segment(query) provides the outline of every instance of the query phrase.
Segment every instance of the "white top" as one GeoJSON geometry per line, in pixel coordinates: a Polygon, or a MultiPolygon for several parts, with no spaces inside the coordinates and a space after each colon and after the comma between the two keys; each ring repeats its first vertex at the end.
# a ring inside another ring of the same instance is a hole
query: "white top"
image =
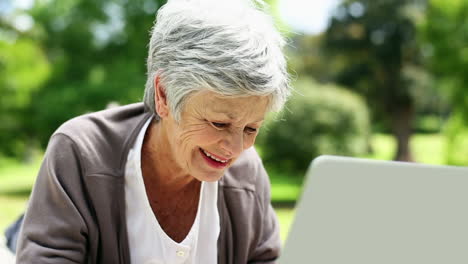
{"type": "Polygon", "coordinates": [[[217,263],[217,241],[220,229],[219,218],[217,207],[217,196],[218,186],[217,182],[202,182],[201,187],[197,213],[195,220],[186,238],[180,243],[173,241],[163,230],[159,224],[152,210],[147,197],[141,170],[141,150],[144,137],[147,128],[152,119],[149,119],[142,128],[133,147],[129,152],[126,165],[125,178],[125,188],[126,210],[127,228],[130,252],[130,257],[131,263],[140,264],[195,264],[199,263],[206,264],[213,264],[217,263]]]}
{"type": "Polygon", "coordinates": [[[0,239],[0,263],[7,264],[14,264],[15,262],[15,257],[13,253],[11,253],[11,252],[6,245],[6,241],[5,237],[1,236],[0,239]]]}

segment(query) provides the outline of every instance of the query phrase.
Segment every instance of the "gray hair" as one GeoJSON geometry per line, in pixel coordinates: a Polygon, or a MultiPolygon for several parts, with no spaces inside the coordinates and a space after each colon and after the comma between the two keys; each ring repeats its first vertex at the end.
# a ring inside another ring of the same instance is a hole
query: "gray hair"
{"type": "Polygon", "coordinates": [[[288,77],[285,58],[282,52],[284,41],[283,37],[278,33],[270,16],[263,11],[265,6],[263,2],[248,0],[170,0],[167,4],[160,8],[158,12],[156,22],[152,30],[147,61],[147,81],[145,86],[144,101],[146,110],[155,113],[157,120],[154,97],[155,93],[154,81],[156,76],[160,76],[160,83],[165,89],[169,106],[176,120],[179,121],[184,102],[192,93],[206,89],[227,96],[239,97],[256,95],[269,97],[269,111],[277,111],[281,109],[290,93],[288,77]]]}

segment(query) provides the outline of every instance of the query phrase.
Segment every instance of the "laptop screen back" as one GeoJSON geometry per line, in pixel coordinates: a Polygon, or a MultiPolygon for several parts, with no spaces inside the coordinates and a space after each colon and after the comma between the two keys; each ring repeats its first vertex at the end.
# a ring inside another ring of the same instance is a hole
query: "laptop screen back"
{"type": "Polygon", "coordinates": [[[295,219],[287,239],[280,263],[349,264],[415,264],[468,263],[468,169],[456,167],[437,166],[326,156],[322,156],[315,160],[308,172],[302,196],[297,206],[295,219]]]}

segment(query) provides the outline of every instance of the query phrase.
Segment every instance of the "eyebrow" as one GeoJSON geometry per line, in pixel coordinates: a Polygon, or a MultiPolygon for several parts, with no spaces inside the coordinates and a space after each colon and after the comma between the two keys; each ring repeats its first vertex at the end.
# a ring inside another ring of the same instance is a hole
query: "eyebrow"
{"type": "MultiPolygon", "coordinates": [[[[220,112],[214,111],[214,113],[223,115],[227,117],[227,119],[232,120],[230,121],[235,120],[235,117],[229,114],[230,113],[220,112]]],[[[260,118],[262,119],[259,119],[255,121],[252,122],[255,123],[259,122],[264,121],[264,118],[260,118]]]]}

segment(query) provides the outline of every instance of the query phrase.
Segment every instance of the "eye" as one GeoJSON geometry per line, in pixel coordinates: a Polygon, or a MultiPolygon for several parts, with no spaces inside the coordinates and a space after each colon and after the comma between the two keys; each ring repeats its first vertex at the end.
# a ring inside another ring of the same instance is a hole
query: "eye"
{"type": "Polygon", "coordinates": [[[228,126],[228,124],[224,123],[215,122],[211,122],[212,125],[217,128],[224,128],[228,126]]]}
{"type": "Polygon", "coordinates": [[[248,134],[253,134],[257,132],[257,129],[256,128],[248,127],[247,127],[243,130],[248,134]]]}

